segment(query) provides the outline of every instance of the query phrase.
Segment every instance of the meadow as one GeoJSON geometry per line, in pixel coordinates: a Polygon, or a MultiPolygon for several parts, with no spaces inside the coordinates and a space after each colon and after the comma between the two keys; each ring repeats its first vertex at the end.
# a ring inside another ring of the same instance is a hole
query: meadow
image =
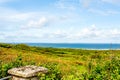
{"type": "Polygon", "coordinates": [[[120,50],[88,50],[82,49],[56,48],[49,48],[37,47],[29,46],[25,44],[12,44],[0,43],[0,78],[2,78],[8,76],[7,71],[12,68],[17,67],[28,65],[35,65],[45,67],[49,70],[47,74],[40,74],[38,75],[40,79],[41,80],[120,80],[120,50]]]}

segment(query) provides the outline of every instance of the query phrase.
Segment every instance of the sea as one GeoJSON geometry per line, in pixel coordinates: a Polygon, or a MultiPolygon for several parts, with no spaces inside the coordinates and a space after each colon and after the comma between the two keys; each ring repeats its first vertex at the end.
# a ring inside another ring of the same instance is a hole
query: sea
{"type": "Polygon", "coordinates": [[[117,44],[113,43],[115,44],[109,43],[24,43],[30,46],[35,46],[42,47],[46,47],[59,48],[70,48],[79,49],[83,49],[96,50],[112,50],[110,49],[114,50],[118,50],[119,49],[120,51],[120,44],[117,44]]]}

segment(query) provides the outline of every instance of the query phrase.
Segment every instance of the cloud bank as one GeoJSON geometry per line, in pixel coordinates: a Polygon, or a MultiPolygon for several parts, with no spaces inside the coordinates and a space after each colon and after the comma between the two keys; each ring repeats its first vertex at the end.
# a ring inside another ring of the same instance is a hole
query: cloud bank
{"type": "Polygon", "coordinates": [[[26,31],[28,30],[23,30],[12,32],[2,33],[1,31],[0,35],[1,35],[0,39],[3,40],[10,40],[8,41],[13,40],[10,42],[15,41],[13,42],[18,42],[22,40],[24,42],[28,41],[29,42],[33,41],[34,42],[43,42],[45,41],[46,43],[46,41],[50,42],[54,41],[55,38],[56,42],[60,42],[59,41],[61,38],[61,42],[74,42],[74,41],[78,42],[82,42],[83,41],[84,43],[84,40],[88,40],[92,42],[92,41],[97,42],[104,42],[102,43],[106,42],[110,43],[111,41],[114,42],[119,42],[120,38],[119,39],[120,35],[120,30],[116,29],[108,29],[110,30],[100,29],[95,26],[96,25],[92,25],[89,27],[83,28],[80,30],[74,31],[74,29],[72,30],[68,29],[67,31],[65,30],[54,30],[53,32],[49,32],[40,30],[32,30],[28,32],[26,31]],[[42,41],[43,39],[44,41],[42,41]],[[49,40],[46,40],[47,39],[49,40]]]}

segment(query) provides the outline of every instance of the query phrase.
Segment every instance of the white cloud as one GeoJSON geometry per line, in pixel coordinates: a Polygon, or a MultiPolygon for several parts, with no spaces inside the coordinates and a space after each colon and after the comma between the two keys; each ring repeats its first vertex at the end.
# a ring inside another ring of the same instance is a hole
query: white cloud
{"type": "MultiPolygon", "coordinates": [[[[100,39],[100,40],[108,40],[109,41],[109,38],[111,40],[112,39],[114,40],[116,38],[120,37],[120,30],[116,30],[116,29],[105,30],[105,29],[97,29],[97,27],[85,28],[81,30],[80,32],[77,33],[79,35],[76,38],[84,39],[87,38],[87,39],[100,39]]],[[[74,36],[74,35],[73,35],[74,36]]],[[[75,37],[74,38],[75,38],[75,37]]],[[[120,39],[120,38],[119,38],[120,39]]]]}
{"type": "Polygon", "coordinates": [[[21,27],[24,29],[31,29],[29,28],[36,29],[40,29],[42,27],[46,26],[48,23],[48,19],[45,17],[41,17],[40,19],[36,20],[32,20],[28,22],[28,23],[21,27]]]}
{"type": "Polygon", "coordinates": [[[3,39],[3,41],[12,42],[10,41],[15,42],[33,42],[31,41],[38,42],[42,42],[46,40],[48,41],[46,42],[50,42],[54,41],[59,42],[65,41],[64,42],[68,41],[66,42],[79,42],[83,41],[90,42],[96,41],[94,42],[105,42],[103,41],[111,42],[111,41],[115,42],[119,42],[120,38],[120,30],[118,29],[101,29],[97,28],[95,24],[94,24],[89,27],[83,28],[79,30],[76,30],[76,32],[73,28],[73,30],[69,29],[67,31],[63,29],[62,30],[60,29],[55,30],[51,31],[46,31],[48,30],[44,31],[39,29],[33,30],[28,30],[28,29],[16,31],[10,32],[4,32],[4,35],[1,31],[1,38],[0,36],[1,42],[3,39]]]}
{"type": "Polygon", "coordinates": [[[96,5],[98,3],[102,3],[100,2],[105,3],[109,3],[113,4],[117,5],[115,4],[120,4],[120,0],[80,0],[80,3],[82,3],[82,5],[86,8],[90,7],[91,4],[92,6],[95,1],[96,5]]]}
{"type": "Polygon", "coordinates": [[[7,8],[0,7],[0,12],[2,12],[0,16],[0,23],[1,21],[0,26],[5,26],[0,28],[2,29],[0,29],[0,30],[5,29],[17,29],[15,28],[20,29],[21,27],[22,25],[22,28],[26,29],[33,28],[33,29],[36,28],[37,29],[47,25],[49,20],[48,21],[47,17],[43,17],[45,14],[41,12],[42,13],[38,12],[21,12],[7,8]]]}
{"type": "Polygon", "coordinates": [[[89,8],[91,9],[88,9],[89,12],[97,14],[106,16],[109,15],[113,15],[120,14],[120,12],[118,11],[108,10],[104,10],[89,8]]]}
{"type": "Polygon", "coordinates": [[[37,17],[35,16],[41,13],[37,12],[22,12],[21,10],[21,12],[17,10],[12,9],[7,7],[0,7],[0,13],[1,11],[0,16],[0,20],[8,21],[12,22],[13,21],[14,22],[26,20],[33,18],[37,17]]]}
{"type": "Polygon", "coordinates": [[[120,41],[120,31],[117,29],[112,29],[114,30],[110,30],[111,35],[110,33],[109,35],[110,37],[115,39],[119,39],[120,41]]]}
{"type": "Polygon", "coordinates": [[[115,4],[119,4],[120,0],[102,0],[100,1],[105,2],[115,4]]]}
{"type": "Polygon", "coordinates": [[[16,0],[0,0],[0,3],[4,3],[14,1],[16,0]]]}
{"type": "Polygon", "coordinates": [[[6,35],[2,32],[0,32],[0,40],[4,40],[6,38],[4,36],[6,35]]]}
{"type": "Polygon", "coordinates": [[[16,14],[9,16],[8,19],[14,21],[14,22],[18,21],[22,21],[30,19],[36,17],[32,15],[35,15],[35,13],[16,13],[16,14]]]}
{"type": "Polygon", "coordinates": [[[66,38],[68,34],[69,33],[63,30],[56,30],[56,31],[49,34],[49,37],[52,38],[66,38]]]}
{"type": "Polygon", "coordinates": [[[98,40],[98,42],[102,42],[102,40],[105,41],[103,40],[108,40],[109,43],[110,40],[117,41],[116,39],[120,40],[120,30],[114,29],[104,30],[106,29],[101,29],[97,28],[94,24],[92,25],[90,26],[92,27],[87,27],[77,31],[72,30],[74,31],[71,31],[67,30],[69,31],[61,30],[62,31],[59,30],[51,34],[48,34],[53,37],[50,37],[55,39],[56,38],[65,39],[72,40],[74,43],[74,40],[80,41],[83,40],[88,40],[88,43],[90,39],[90,41],[93,40],[98,40]]]}
{"type": "Polygon", "coordinates": [[[12,9],[0,7],[0,12],[3,12],[1,13],[0,14],[0,26],[3,26],[0,30],[7,29],[7,30],[10,29],[12,30],[15,29],[13,30],[18,29],[22,29],[20,28],[25,29],[39,29],[45,26],[49,26],[49,24],[59,23],[60,22],[64,22],[65,20],[69,20],[72,16],[68,14],[64,15],[65,14],[61,15],[56,15],[49,13],[49,14],[46,12],[38,12],[40,11],[36,12],[20,12],[12,9]]]}
{"type": "Polygon", "coordinates": [[[93,0],[80,0],[80,3],[82,3],[83,7],[88,8],[90,5],[92,1],[93,0]]]}
{"type": "Polygon", "coordinates": [[[83,39],[88,38],[86,39],[93,38],[97,38],[97,36],[101,33],[99,31],[94,24],[92,25],[90,26],[92,27],[87,28],[89,27],[85,28],[81,29],[82,30],[77,31],[74,33],[70,35],[68,35],[68,39],[69,38],[73,39],[71,38],[76,39],[83,39]]]}
{"type": "MultiPolygon", "coordinates": [[[[55,4],[55,6],[61,9],[74,10],[77,8],[72,4],[68,3],[71,1],[69,0],[58,0],[55,4]]],[[[71,0],[73,4],[74,0],[73,1],[71,0]]]]}

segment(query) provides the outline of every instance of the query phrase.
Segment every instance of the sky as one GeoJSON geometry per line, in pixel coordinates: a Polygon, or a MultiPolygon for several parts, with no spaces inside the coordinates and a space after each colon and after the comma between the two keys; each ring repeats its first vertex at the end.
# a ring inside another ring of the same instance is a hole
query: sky
{"type": "Polygon", "coordinates": [[[17,43],[15,42],[23,43],[27,43],[25,42],[32,43],[120,43],[120,0],[0,0],[0,42],[17,43]]]}

